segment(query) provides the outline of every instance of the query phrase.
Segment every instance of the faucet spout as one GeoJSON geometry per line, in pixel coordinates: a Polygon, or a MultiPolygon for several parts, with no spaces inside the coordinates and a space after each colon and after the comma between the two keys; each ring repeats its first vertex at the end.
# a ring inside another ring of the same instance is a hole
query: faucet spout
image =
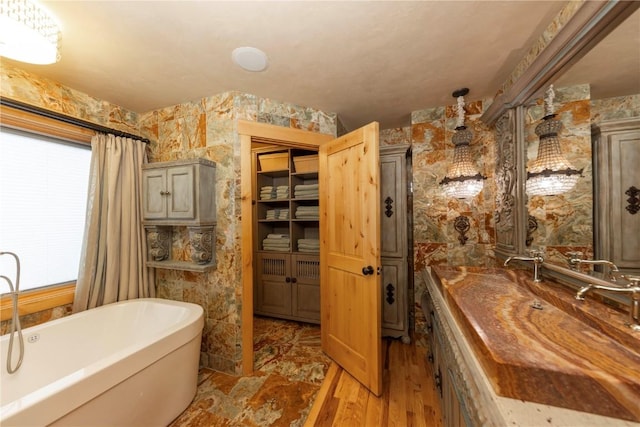
{"type": "Polygon", "coordinates": [[[612,262],[607,260],[585,260],[580,258],[581,253],[576,252],[574,253],[570,253],[570,257],[568,261],[571,268],[575,270],[577,266],[582,265],[602,265],[608,267],[608,275],[610,280],[614,282],[616,281],[619,271],[618,267],[612,262]]]}
{"type": "Polygon", "coordinates": [[[540,276],[540,267],[544,260],[542,252],[532,251],[530,257],[522,256],[511,256],[506,259],[503,265],[506,267],[512,260],[529,261],[533,262],[534,266],[534,282],[541,282],[542,280],[540,276]]]}
{"type": "Polygon", "coordinates": [[[630,319],[628,326],[635,331],[640,331],[640,286],[628,286],[624,287],[614,286],[609,286],[594,284],[587,284],[587,285],[579,289],[576,294],[575,298],[581,301],[585,299],[585,295],[592,290],[602,290],[617,293],[627,293],[631,294],[631,302],[629,311],[630,319]]]}
{"type": "Polygon", "coordinates": [[[6,368],[8,373],[12,374],[18,370],[22,363],[24,355],[24,341],[19,316],[18,303],[18,299],[20,276],[20,262],[19,258],[15,253],[1,251],[0,255],[10,255],[15,259],[16,265],[16,279],[15,286],[7,276],[0,275],[0,278],[4,279],[8,284],[12,301],[12,317],[6,368]],[[14,335],[17,333],[19,341],[19,358],[15,367],[13,367],[12,362],[14,335]]]}

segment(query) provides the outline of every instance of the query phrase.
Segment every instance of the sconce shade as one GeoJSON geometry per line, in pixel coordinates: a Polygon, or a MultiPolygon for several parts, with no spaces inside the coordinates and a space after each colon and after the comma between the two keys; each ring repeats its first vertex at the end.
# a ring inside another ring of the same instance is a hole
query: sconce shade
{"type": "Polygon", "coordinates": [[[440,183],[445,194],[449,197],[462,199],[475,197],[483,188],[483,181],[486,177],[480,174],[472,160],[470,146],[470,142],[473,136],[472,132],[463,127],[456,129],[456,134],[452,137],[452,141],[455,145],[453,162],[449,167],[444,179],[440,183]]]}
{"type": "Polygon", "coordinates": [[[0,0],[0,55],[15,60],[35,64],[50,64],[59,61],[60,57],[59,43],[60,39],[60,29],[54,17],[46,10],[36,3],[28,0],[0,0]]]}
{"type": "Polygon", "coordinates": [[[528,195],[556,195],[564,193],[572,189],[581,175],[582,170],[576,170],[574,166],[564,157],[561,151],[558,134],[562,126],[562,122],[554,119],[555,115],[551,114],[544,117],[543,122],[536,126],[535,132],[540,138],[537,157],[528,167],[526,187],[526,191],[528,195]]]}

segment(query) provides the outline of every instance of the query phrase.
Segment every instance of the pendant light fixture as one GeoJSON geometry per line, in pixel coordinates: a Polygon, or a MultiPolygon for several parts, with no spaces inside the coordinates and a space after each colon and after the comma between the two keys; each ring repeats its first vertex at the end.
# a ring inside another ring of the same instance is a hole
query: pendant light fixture
{"type": "Polygon", "coordinates": [[[474,164],[471,156],[470,143],[473,137],[473,133],[465,127],[464,97],[469,91],[468,87],[453,92],[452,96],[457,99],[457,119],[455,133],[452,138],[452,141],[455,146],[453,163],[448,169],[444,179],[439,182],[442,187],[445,194],[449,197],[462,199],[475,197],[483,188],[483,180],[487,178],[482,175],[474,164]]]}
{"type": "Polygon", "coordinates": [[[31,0],[0,0],[0,55],[15,60],[35,64],[51,64],[60,60],[60,28],[55,18],[43,7],[31,0]]]}
{"type": "Polygon", "coordinates": [[[532,196],[541,195],[556,195],[564,193],[572,189],[581,175],[583,170],[578,170],[563,156],[560,146],[558,135],[563,123],[555,118],[553,103],[555,93],[551,84],[544,99],[545,113],[541,123],[536,126],[535,131],[540,140],[536,159],[528,167],[526,189],[527,194],[532,196]]]}

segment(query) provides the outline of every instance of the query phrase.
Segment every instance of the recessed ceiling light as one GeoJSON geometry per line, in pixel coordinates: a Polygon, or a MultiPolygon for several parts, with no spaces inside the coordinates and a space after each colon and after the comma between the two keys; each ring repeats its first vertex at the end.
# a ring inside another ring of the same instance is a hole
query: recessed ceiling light
{"type": "Polygon", "coordinates": [[[232,54],[232,58],[235,63],[247,71],[258,72],[263,71],[267,68],[268,62],[267,55],[259,49],[252,47],[240,47],[233,50],[232,54]]]}

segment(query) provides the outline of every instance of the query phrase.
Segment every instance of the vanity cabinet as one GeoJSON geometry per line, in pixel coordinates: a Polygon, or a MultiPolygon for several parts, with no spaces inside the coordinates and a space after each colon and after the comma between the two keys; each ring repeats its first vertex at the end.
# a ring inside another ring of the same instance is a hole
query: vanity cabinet
{"type": "Polygon", "coordinates": [[[186,270],[202,272],[215,267],[215,252],[213,244],[215,240],[216,211],[215,200],[215,178],[216,166],[214,162],[202,158],[164,162],[149,163],[142,166],[143,208],[143,224],[145,228],[149,255],[148,266],[159,268],[186,270]],[[191,255],[191,261],[171,260],[172,246],[172,236],[174,228],[182,225],[188,228],[191,255]]]}
{"type": "Polygon", "coordinates": [[[426,320],[426,332],[428,343],[427,361],[431,366],[431,371],[442,411],[443,427],[471,427],[472,425],[467,409],[460,397],[460,385],[456,383],[456,378],[460,376],[460,372],[441,320],[436,310],[434,301],[428,291],[424,292],[422,300],[422,307],[426,320]]]}

